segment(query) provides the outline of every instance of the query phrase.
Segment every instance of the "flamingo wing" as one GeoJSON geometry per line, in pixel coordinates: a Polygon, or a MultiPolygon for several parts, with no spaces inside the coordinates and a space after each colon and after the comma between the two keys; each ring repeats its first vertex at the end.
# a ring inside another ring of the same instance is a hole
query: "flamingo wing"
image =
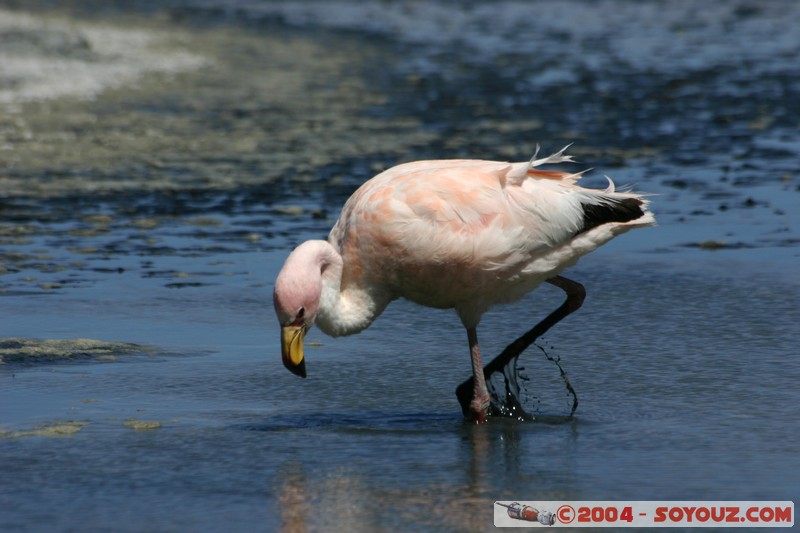
{"type": "MultiPolygon", "coordinates": [[[[644,216],[645,201],[633,194],[580,188],[575,183],[579,175],[535,168],[540,164],[570,160],[560,154],[528,163],[510,163],[476,160],[424,161],[400,165],[380,174],[363,185],[345,204],[340,218],[330,235],[330,240],[343,255],[345,266],[342,285],[367,279],[373,284],[379,282],[396,297],[401,296],[431,307],[471,307],[477,316],[494,303],[514,300],[573,261],[564,245],[608,222],[624,224],[644,216]],[[544,261],[555,250],[561,251],[556,260],[544,261]]],[[[577,258],[613,236],[603,239],[584,239],[577,258]]]]}

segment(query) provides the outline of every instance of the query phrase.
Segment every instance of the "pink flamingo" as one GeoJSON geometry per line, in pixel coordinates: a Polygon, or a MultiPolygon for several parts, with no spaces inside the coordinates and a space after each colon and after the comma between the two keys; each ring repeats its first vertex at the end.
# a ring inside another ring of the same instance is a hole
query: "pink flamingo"
{"type": "Polygon", "coordinates": [[[564,150],[547,157],[517,164],[480,160],[445,160],[421,161],[398,165],[368,180],[349,198],[327,240],[307,240],[292,251],[275,281],[274,305],[281,328],[282,359],[287,369],[305,378],[306,373],[303,349],[304,335],[313,324],[332,337],[357,333],[368,327],[391,301],[401,297],[431,308],[454,308],[466,330],[472,364],[472,377],[456,390],[465,416],[479,423],[485,421],[490,403],[485,377],[516,356],[547,329],[580,306],[585,294],[583,287],[558,273],[617,235],[634,228],[656,224],[653,214],[647,210],[648,201],[640,194],[615,191],[612,180],[606,190],[585,189],[575,184],[582,174],[540,169],[542,165],[574,161],[564,150]],[[514,302],[546,280],[567,293],[566,302],[538,325],[511,344],[501,355],[483,369],[476,329],[483,313],[496,304],[514,302]]]}

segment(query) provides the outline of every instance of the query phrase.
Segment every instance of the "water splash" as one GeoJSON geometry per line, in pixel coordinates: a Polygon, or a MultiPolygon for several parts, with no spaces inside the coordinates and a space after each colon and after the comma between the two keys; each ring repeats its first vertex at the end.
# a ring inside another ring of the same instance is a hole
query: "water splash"
{"type": "MultiPolygon", "coordinates": [[[[502,383],[493,377],[487,380],[487,386],[491,399],[491,415],[516,419],[522,421],[534,421],[556,423],[567,421],[572,418],[578,406],[579,402],[576,391],[570,381],[567,373],[561,364],[561,357],[557,355],[551,355],[540,343],[534,343],[535,347],[539,349],[547,360],[556,365],[558,369],[560,378],[565,387],[570,406],[568,415],[541,413],[541,397],[537,395],[531,395],[535,402],[536,406],[533,410],[526,409],[523,404],[528,394],[524,382],[532,381],[531,377],[520,373],[526,369],[518,365],[518,357],[512,358],[502,369],[502,383]]],[[[537,385],[544,380],[534,380],[537,385]]],[[[551,345],[550,350],[554,349],[551,345]]]]}

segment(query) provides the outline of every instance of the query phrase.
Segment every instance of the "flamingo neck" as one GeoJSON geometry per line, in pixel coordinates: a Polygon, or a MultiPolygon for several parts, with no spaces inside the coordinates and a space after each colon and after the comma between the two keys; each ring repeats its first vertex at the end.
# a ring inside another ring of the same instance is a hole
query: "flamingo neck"
{"type": "Polygon", "coordinates": [[[348,283],[343,287],[342,279],[345,266],[342,257],[329,243],[326,252],[326,261],[321,268],[322,288],[318,312],[315,323],[324,333],[334,337],[358,333],[369,326],[388,304],[388,300],[378,296],[378,291],[356,281],[348,283]]]}

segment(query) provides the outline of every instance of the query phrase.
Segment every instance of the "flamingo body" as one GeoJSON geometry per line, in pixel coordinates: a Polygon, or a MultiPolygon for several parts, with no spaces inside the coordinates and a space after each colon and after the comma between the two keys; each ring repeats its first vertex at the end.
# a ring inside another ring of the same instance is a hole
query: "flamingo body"
{"type": "Polygon", "coordinates": [[[642,195],[615,191],[612,182],[607,190],[584,189],[575,183],[581,175],[537,168],[544,164],[573,161],[562,151],[545,158],[521,163],[468,160],[422,161],[398,165],[367,181],[351,196],[326,241],[308,241],[292,251],[275,283],[274,302],[280,325],[300,328],[303,333],[315,322],[324,333],[334,336],[356,333],[367,327],[392,300],[403,297],[424,306],[455,309],[468,333],[478,326],[482,314],[494,305],[513,302],[615,236],[636,227],[652,225],[656,222],[642,195]]]}

